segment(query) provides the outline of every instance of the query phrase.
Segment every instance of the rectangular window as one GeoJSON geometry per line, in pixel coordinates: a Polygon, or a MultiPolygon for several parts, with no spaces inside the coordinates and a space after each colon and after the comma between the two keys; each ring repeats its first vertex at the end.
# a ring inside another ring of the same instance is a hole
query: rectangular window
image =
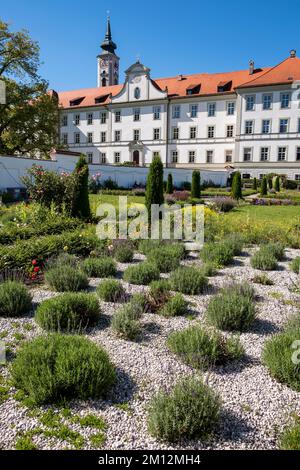
{"type": "Polygon", "coordinates": [[[234,115],[235,113],[235,102],[228,102],[227,105],[227,115],[234,115]]]}
{"type": "Polygon", "coordinates": [[[246,111],[253,111],[255,108],[255,96],[253,95],[249,95],[247,96],[246,97],[246,111]]]}
{"type": "Polygon", "coordinates": [[[63,127],[67,126],[68,124],[68,117],[67,115],[63,115],[62,117],[61,124],[63,127]]]}
{"type": "Polygon", "coordinates": [[[121,140],[121,132],[120,130],[116,130],[115,133],[115,142],[120,142],[121,140]]]}
{"type": "Polygon", "coordinates": [[[233,154],[232,150],[226,150],[225,155],[225,162],[227,163],[231,163],[232,161],[232,152],[233,154]]]}
{"type": "Polygon", "coordinates": [[[282,133],[287,133],[288,131],[288,119],[280,119],[279,132],[282,133]]]}
{"type": "Polygon", "coordinates": [[[115,121],[116,123],[121,122],[121,111],[115,111],[115,121]]]}
{"type": "Polygon", "coordinates": [[[101,153],[101,162],[102,164],[106,164],[106,153],[101,153]]]}
{"type": "Polygon", "coordinates": [[[296,150],[296,161],[300,161],[300,147],[297,147],[296,150]]]}
{"type": "Polygon", "coordinates": [[[272,94],[267,94],[263,95],[263,110],[270,110],[272,107],[272,103],[273,99],[272,94]]]}
{"type": "Polygon", "coordinates": [[[197,129],[196,127],[191,127],[190,130],[190,139],[196,139],[197,129]]]}
{"type": "Polygon", "coordinates": [[[152,155],[152,158],[159,157],[160,157],[160,152],[158,151],[154,151],[152,155]]]}
{"type": "Polygon", "coordinates": [[[233,133],[234,127],[233,125],[227,125],[226,133],[226,137],[229,138],[233,137],[233,133]]]}
{"type": "Polygon", "coordinates": [[[160,140],[160,128],[156,128],[154,129],[153,130],[153,140],[160,140]]]}
{"type": "Polygon", "coordinates": [[[177,105],[173,106],[173,114],[172,112],[173,119],[179,119],[180,117],[180,105],[177,105]]]}
{"type": "Polygon", "coordinates": [[[76,126],[80,125],[80,114],[75,114],[74,117],[74,123],[76,126]]]}
{"type": "Polygon", "coordinates": [[[190,112],[191,118],[196,118],[198,114],[198,105],[191,105],[190,112]]]}
{"type": "Polygon", "coordinates": [[[260,154],[260,161],[267,161],[269,158],[269,148],[267,147],[261,147],[260,154]]]}
{"type": "Polygon", "coordinates": [[[208,126],[208,138],[214,138],[215,132],[215,127],[213,126],[208,126]]]}
{"type": "Polygon", "coordinates": [[[173,127],[172,132],[172,139],[174,140],[178,140],[179,138],[179,128],[177,127],[173,127]]]}
{"type": "Polygon", "coordinates": [[[136,123],[136,121],[140,121],[140,108],[134,108],[133,113],[133,119],[136,123]]]}
{"type": "Polygon", "coordinates": [[[105,143],[106,141],[106,132],[101,132],[101,143],[105,143]]]}
{"type": "Polygon", "coordinates": [[[93,113],[88,113],[87,116],[87,123],[88,125],[92,125],[93,123],[93,113]]]}
{"type": "Polygon", "coordinates": [[[106,112],[102,112],[101,115],[101,124],[106,124],[107,117],[107,113],[106,112]]]}
{"type": "Polygon", "coordinates": [[[75,144],[79,144],[80,142],[80,133],[75,133],[74,136],[74,140],[75,144]]]}
{"type": "Polygon", "coordinates": [[[195,161],[195,151],[189,151],[189,163],[194,163],[195,161]]]}
{"type": "Polygon", "coordinates": [[[133,140],[135,141],[139,141],[140,139],[140,130],[134,130],[133,133],[133,140]]]}
{"type": "Polygon", "coordinates": [[[297,132],[300,133],[300,118],[298,118],[298,127],[297,132]]]}
{"type": "Polygon", "coordinates": [[[295,174],[295,181],[300,181],[300,174],[295,174]]]}
{"type": "Polygon", "coordinates": [[[280,96],[281,109],[286,109],[290,107],[290,93],[281,93],[280,96]]]}
{"type": "Polygon", "coordinates": [[[284,161],[286,160],[287,148],[285,147],[278,147],[278,161],[284,161]]]}
{"type": "Polygon", "coordinates": [[[120,163],[120,152],[115,152],[114,155],[114,162],[117,163],[115,164],[120,163]]]}
{"type": "Polygon", "coordinates": [[[206,153],[206,163],[213,163],[213,150],[207,150],[206,153]]]}
{"type": "Polygon", "coordinates": [[[269,134],[270,132],[270,120],[263,120],[262,123],[262,133],[265,134],[269,134]]]}
{"type": "Polygon", "coordinates": [[[93,162],[93,153],[87,153],[87,158],[88,164],[92,164],[93,162]]]}
{"type": "Polygon", "coordinates": [[[93,133],[89,132],[87,134],[87,142],[89,143],[93,143],[93,133]]]}
{"type": "Polygon", "coordinates": [[[250,121],[245,121],[245,134],[253,134],[253,121],[251,120],[252,121],[248,120],[250,121]]]}
{"type": "Polygon", "coordinates": [[[156,120],[160,120],[161,108],[160,106],[155,106],[153,109],[153,119],[156,120]]]}
{"type": "Polygon", "coordinates": [[[243,157],[244,162],[251,161],[252,157],[252,148],[244,148],[243,157]]]}
{"type": "Polygon", "coordinates": [[[172,151],[172,163],[178,163],[178,151],[172,151]]]}
{"type": "Polygon", "coordinates": [[[61,139],[63,144],[66,145],[68,144],[68,135],[67,133],[63,133],[62,135],[62,139],[61,139]]]}
{"type": "Polygon", "coordinates": [[[216,103],[208,103],[208,116],[211,117],[215,116],[216,108],[216,103]]]}

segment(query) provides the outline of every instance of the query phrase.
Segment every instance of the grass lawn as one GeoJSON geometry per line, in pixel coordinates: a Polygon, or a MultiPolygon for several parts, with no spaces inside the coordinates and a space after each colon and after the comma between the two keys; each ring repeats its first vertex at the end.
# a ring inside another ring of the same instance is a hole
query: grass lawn
{"type": "Polygon", "coordinates": [[[245,222],[248,218],[249,221],[264,222],[278,225],[279,224],[286,226],[292,222],[295,222],[297,218],[300,218],[300,206],[258,206],[246,205],[235,209],[232,211],[224,215],[229,221],[234,219],[236,221],[241,220],[241,222],[245,222]]]}
{"type": "MultiPolygon", "coordinates": [[[[119,203],[119,197],[121,196],[106,194],[99,194],[93,195],[94,194],[90,195],[90,203],[91,209],[93,214],[96,214],[97,207],[101,204],[111,204],[116,208],[118,209],[119,203]]],[[[145,202],[145,197],[143,196],[127,196],[127,203],[130,204],[144,204],[145,202]]]]}

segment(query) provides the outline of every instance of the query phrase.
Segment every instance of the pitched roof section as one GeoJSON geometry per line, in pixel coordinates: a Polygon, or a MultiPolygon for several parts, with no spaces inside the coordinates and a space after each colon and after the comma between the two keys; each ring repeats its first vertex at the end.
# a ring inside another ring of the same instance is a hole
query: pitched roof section
{"type": "Polygon", "coordinates": [[[300,59],[296,57],[289,57],[282,62],[276,66],[266,71],[258,77],[254,79],[240,85],[237,88],[255,87],[262,86],[281,84],[288,84],[292,83],[297,80],[300,80],[300,59]]]}
{"type": "MultiPolygon", "coordinates": [[[[256,69],[253,75],[249,75],[249,69],[233,72],[209,74],[180,75],[176,77],[152,79],[152,83],[162,90],[167,89],[169,97],[178,98],[185,98],[190,94],[186,91],[193,89],[196,84],[200,88],[191,95],[196,96],[203,96],[233,93],[236,88],[241,88],[291,83],[296,80],[300,80],[300,59],[296,57],[290,57],[273,68],[256,69]]],[[[103,88],[99,87],[62,92],[58,93],[60,105],[64,108],[78,108],[96,106],[108,104],[111,96],[115,96],[122,90],[123,84],[103,88]],[[80,103],[75,102],[79,97],[82,98],[80,103]]]]}

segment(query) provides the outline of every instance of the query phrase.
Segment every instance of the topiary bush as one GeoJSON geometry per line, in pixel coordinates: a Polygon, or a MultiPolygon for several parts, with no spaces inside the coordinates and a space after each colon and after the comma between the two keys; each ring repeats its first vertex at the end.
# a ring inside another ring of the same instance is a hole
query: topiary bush
{"type": "Polygon", "coordinates": [[[155,395],[150,404],[148,414],[148,428],[151,435],[157,438],[171,442],[175,442],[182,438],[205,438],[210,434],[219,420],[220,400],[213,390],[202,382],[193,378],[189,378],[179,382],[175,385],[174,389],[169,392],[160,392],[155,395]]]}
{"type": "Polygon", "coordinates": [[[106,302],[119,302],[125,299],[125,291],[122,285],[119,281],[112,279],[108,279],[104,281],[97,287],[97,293],[101,300],[105,301],[106,302]]]}
{"type": "Polygon", "coordinates": [[[0,284],[0,317],[16,317],[21,316],[29,312],[32,308],[32,299],[30,294],[25,286],[21,283],[14,281],[8,281],[0,284]]]}
{"type": "Polygon", "coordinates": [[[157,156],[153,158],[149,169],[146,186],[145,203],[148,211],[149,219],[151,221],[151,209],[153,204],[163,205],[164,201],[164,195],[163,172],[163,165],[160,157],[157,156]]]}
{"type": "Polygon", "coordinates": [[[82,271],[74,269],[73,267],[67,265],[65,266],[59,266],[48,270],[45,274],[45,280],[51,289],[60,292],[64,292],[69,291],[74,292],[86,289],[88,286],[88,279],[86,275],[82,271]]]}
{"type": "Polygon", "coordinates": [[[220,294],[211,299],[208,305],[206,313],[206,319],[208,323],[222,330],[237,331],[245,331],[250,327],[256,318],[255,299],[254,291],[252,287],[246,284],[232,284],[222,290],[220,294]]]}
{"type": "Polygon", "coordinates": [[[232,263],[234,256],[234,251],[233,246],[229,243],[224,243],[220,242],[218,243],[212,242],[208,242],[210,243],[205,243],[200,253],[200,258],[206,263],[212,263],[218,266],[226,266],[232,263]]]}
{"type": "Polygon", "coordinates": [[[151,281],[159,279],[160,275],[158,268],[153,264],[148,262],[144,262],[134,266],[128,267],[124,273],[124,280],[132,284],[139,285],[148,285],[151,281]]]}
{"type": "Polygon", "coordinates": [[[171,173],[168,174],[166,189],[166,193],[168,194],[172,194],[174,190],[173,182],[173,178],[171,173]]]}
{"type": "Polygon", "coordinates": [[[194,367],[204,369],[216,365],[225,364],[232,360],[239,359],[243,353],[243,348],[238,337],[225,338],[222,334],[212,329],[203,328],[202,326],[196,325],[181,331],[175,332],[169,336],[167,343],[169,348],[173,353],[177,354],[182,361],[194,367]]]}
{"type": "Polygon", "coordinates": [[[193,198],[200,198],[201,194],[201,179],[200,172],[196,170],[194,170],[192,174],[191,196],[193,198]]]}
{"type": "Polygon", "coordinates": [[[278,264],[276,259],[272,254],[270,251],[261,248],[261,249],[254,254],[251,258],[250,262],[252,267],[255,269],[257,269],[265,271],[270,271],[275,270],[278,268],[278,264]]]}
{"type": "Polygon", "coordinates": [[[44,329],[48,331],[56,331],[79,332],[87,327],[95,325],[99,318],[101,312],[98,300],[95,295],[84,293],[65,293],[65,294],[49,299],[43,301],[38,307],[35,314],[35,318],[38,324],[44,329]]]}
{"type": "Polygon", "coordinates": [[[191,295],[195,295],[203,293],[208,283],[206,278],[201,270],[194,267],[181,266],[176,270],[171,273],[170,278],[171,285],[173,290],[178,291],[184,294],[191,295]]]}
{"type": "Polygon", "coordinates": [[[293,389],[299,392],[300,390],[300,362],[299,364],[296,348],[292,347],[294,343],[296,344],[300,337],[300,328],[287,328],[285,332],[274,335],[265,343],[262,355],[263,361],[269,370],[271,375],[277,380],[282,383],[284,383],[293,389]],[[293,360],[293,351],[295,355],[295,360],[293,360]]]}
{"type": "Polygon", "coordinates": [[[54,333],[44,337],[39,337],[24,344],[19,350],[16,359],[12,362],[11,373],[13,385],[26,393],[33,404],[41,404],[58,402],[64,399],[85,399],[103,397],[114,382],[116,376],[115,369],[104,350],[86,338],[80,336],[64,335],[54,333]]]}
{"type": "Polygon", "coordinates": [[[232,183],[231,194],[232,198],[236,199],[237,200],[242,199],[242,187],[241,176],[240,172],[235,172],[233,178],[232,183]]]}
{"type": "Polygon", "coordinates": [[[183,316],[187,314],[188,304],[188,303],[180,293],[178,293],[168,299],[160,310],[159,309],[159,314],[164,315],[162,316],[168,317],[183,316]]]}
{"type": "Polygon", "coordinates": [[[268,185],[266,176],[265,175],[262,179],[261,183],[260,194],[262,196],[266,196],[268,193],[268,185]]]}
{"type": "Polygon", "coordinates": [[[300,257],[297,257],[291,262],[290,267],[291,269],[294,273],[299,274],[300,272],[300,257]]]}
{"type": "Polygon", "coordinates": [[[112,277],[116,275],[117,269],[115,261],[109,257],[105,257],[101,258],[88,258],[82,262],[82,269],[86,274],[87,276],[97,278],[101,278],[112,277]]]}

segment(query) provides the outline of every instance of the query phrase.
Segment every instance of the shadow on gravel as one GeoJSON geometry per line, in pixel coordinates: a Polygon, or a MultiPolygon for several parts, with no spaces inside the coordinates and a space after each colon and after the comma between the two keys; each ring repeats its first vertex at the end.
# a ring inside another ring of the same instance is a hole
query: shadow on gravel
{"type": "Polygon", "coordinates": [[[246,368],[252,366],[256,361],[255,359],[250,356],[246,355],[245,355],[241,358],[243,359],[233,361],[223,366],[217,366],[214,368],[214,372],[219,375],[228,375],[232,374],[236,375],[236,374],[241,372],[246,368]]]}
{"type": "Polygon", "coordinates": [[[131,400],[137,390],[137,385],[132,379],[129,374],[122,369],[118,367],[116,368],[117,376],[116,383],[111,392],[109,397],[113,405],[114,404],[118,404],[125,403],[131,400]]]}
{"type": "Polygon", "coordinates": [[[143,325],[143,329],[142,340],[144,342],[150,341],[151,340],[153,335],[156,335],[160,333],[161,331],[161,326],[157,324],[154,322],[148,322],[143,325]]]}
{"type": "Polygon", "coordinates": [[[251,332],[262,336],[267,335],[273,334],[278,332],[281,331],[279,327],[273,323],[268,320],[262,319],[257,319],[254,323],[251,332]]]}
{"type": "Polygon", "coordinates": [[[230,410],[223,409],[221,413],[220,420],[220,426],[218,430],[217,429],[217,434],[221,435],[223,439],[227,440],[236,441],[240,441],[244,442],[247,441],[247,435],[253,432],[255,428],[249,424],[250,423],[240,416],[230,410]]]}

